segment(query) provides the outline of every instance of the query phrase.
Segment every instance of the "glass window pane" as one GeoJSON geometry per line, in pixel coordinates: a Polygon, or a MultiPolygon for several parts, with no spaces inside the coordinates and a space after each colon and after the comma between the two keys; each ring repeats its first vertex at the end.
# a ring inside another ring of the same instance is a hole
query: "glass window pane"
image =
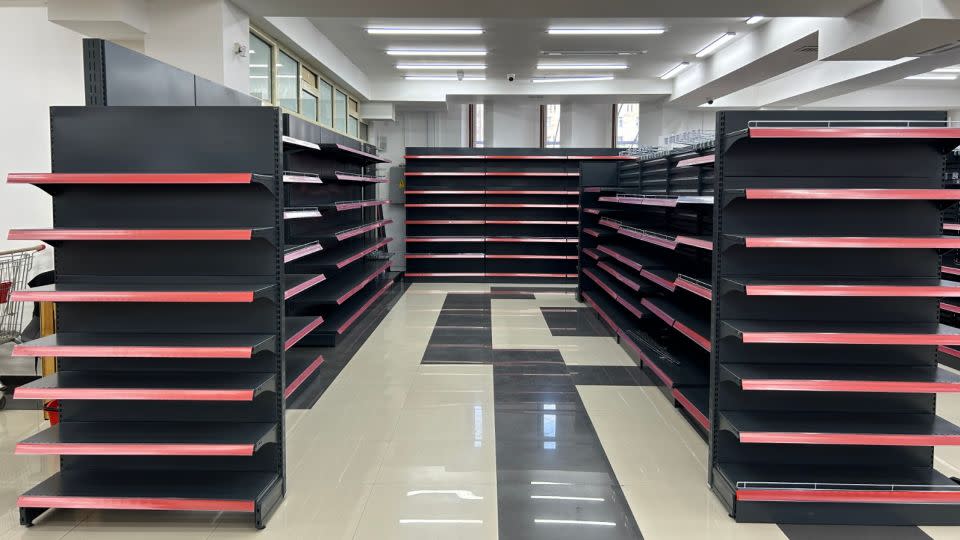
{"type": "Polygon", "coordinates": [[[549,104],[545,105],[544,126],[544,148],[560,148],[560,124],[561,104],[549,104]]]}
{"type": "Polygon", "coordinates": [[[358,114],[358,102],[352,99],[349,99],[349,113],[354,114],[358,114]]]}
{"type": "Polygon", "coordinates": [[[348,135],[355,137],[359,137],[359,122],[356,117],[350,116],[348,119],[348,126],[347,131],[348,135]]]}
{"type": "Polygon", "coordinates": [[[334,114],[334,129],[344,132],[347,132],[347,99],[346,95],[339,91],[335,91],[334,114]]]}
{"type": "Polygon", "coordinates": [[[281,50],[278,53],[277,74],[277,82],[278,104],[282,107],[294,112],[299,112],[298,100],[299,63],[281,50]]]}
{"type": "Polygon", "coordinates": [[[333,110],[333,87],[321,79],[318,80],[319,100],[319,110],[318,114],[320,124],[327,126],[332,126],[333,110]]]}
{"type": "Polygon", "coordinates": [[[360,123],[360,133],[359,137],[360,139],[365,141],[369,141],[369,129],[368,125],[364,123],[360,123]]]}
{"type": "Polygon", "coordinates": [[[254,34],[252,32],[249,37],[249,71],[250,95],[258,98],[266,102],[272,102],[272,85],[270,64],[272,63],[272,47],[254,34]]]}
{"type": "Polygon", "coordinates": [[[482,104],[475,104],[474,109],[474,147],[480,148],[484,147],[484,105],[482,104]]]}
{"type": "Polygon", "coordinates": [[[639,103],[625,103],[623,104],[617,104],[615,132],[616,136],[616,146],[619,148],[630,148],[638,146],[639,126],[639,103]]]}
{"type": "Polygon", "coordinates": [[[315,88],[317,87],[317,75],[308,69],[304,66],[301,66],[301,77],[303,82],[308,85],[315,88]]]}
{"type": "Polygon", "coordinates": [[[301,90],[301,114],[311,120],[317,121],[318,105],[318,98],[305,90],[301,90]]]}

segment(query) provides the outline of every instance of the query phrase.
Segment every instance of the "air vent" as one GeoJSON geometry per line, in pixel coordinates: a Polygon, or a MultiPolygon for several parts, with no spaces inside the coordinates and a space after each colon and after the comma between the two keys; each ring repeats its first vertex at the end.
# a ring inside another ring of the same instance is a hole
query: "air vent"
{"type": "Polygon", "coordinates": [[[802,53],[818,53],[818,45],[806,45],[808,46],[803,46],[796,49],[795,48],[795,52],[802,53]]]}
{"type": "Polygon", "coordinates": [[[920,52],[915,53],[915,56],[927,56],[934,55],[954,50],[960,47],[960,41],[956,41],[937,46],[920,52]]]}

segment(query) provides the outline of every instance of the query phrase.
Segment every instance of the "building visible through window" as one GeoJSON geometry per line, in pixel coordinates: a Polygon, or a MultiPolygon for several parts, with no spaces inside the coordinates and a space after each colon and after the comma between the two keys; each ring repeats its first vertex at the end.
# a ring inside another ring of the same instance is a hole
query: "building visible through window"
{"type": "Polygon", "coordinates": [[[634,148],[638,146],[639,132],[639,103],[614,104],[615,116],[614,132],[615,146],[618,148],[634,148]]]}
{"type": "Polygon", "coordinates": [[[561,104],[547,104],[542,107],[542,146],[545,148],[560,148],[560,126],[561,104]]]}

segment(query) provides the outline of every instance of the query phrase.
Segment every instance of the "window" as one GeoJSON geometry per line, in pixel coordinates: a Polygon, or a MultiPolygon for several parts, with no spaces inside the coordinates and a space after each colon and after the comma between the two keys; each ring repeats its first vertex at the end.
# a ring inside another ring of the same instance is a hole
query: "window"
{"type": "Polygon", "coordinates": [[[298,85],[300,70],[299,63],[283,51],[278,51],[277,64],[277,84],[278,104],[283,108],[293,112],[299,112],[298,99],[298,85]]]}
{"type": "Polygon", "coordinates": [[[359,138],[359,122],[357,118],[353,116],[349,116],[348,119],[347,130],[347,134],[353,137],[359,138]]]}
{"type": "Polygon", "coordinates": [[[359,126],[359,137],[361,140],[369,142],[369,126],[365,123],[361,122],[359,126]]]}
{"type": "Polygon", "coordinates": [[[303,84],[313,88],[317,88],[317,82],[318,78],[317,74],[311,71],[304,66],[301,66],[301,79],[303,84]]]}
{"type": "Polygon", "coordinates": [[[479,104],[473,104],[469,105],[468,114],[469,146],[476,148],[484,148],[484,104],[479,104]]]}
{"type": "Polygon", "coordinates": [[[344,132],[347,132],[347,98],[345,94],[339,91],[335,91],[334,112],[334,129],[344,132]]]}
{"type": "Polygon", "coordinates": [[[318,120],[318,100],[317,96],[313,94],[306,88],[301,90],[301,114],[310,120],[317,122],[318,120]]]}
{"type": "Polygon", "coordinates": [[[273,47],[261,39],[256,34],[250,33],[249,58],[250,58],[249,71],[250,94],[260,99],[265,102],[272,102],[272,81],[271,76],[273,72],[271,68],[273,52],[273,47]]]}
{"type": "Polygon", "coordinates": [[[634,148],[638,146],[639,132],[639,103],[613,104],[614,114],[614,146],[618,148],[634,148]]]}
{"type": "Polygon", "coordinates": [[[561,104],[549,104],[547,105],[541,105],[541,147],[546,148],[560,148],[560,124],[561,104]]]}
{"type": "Polygon", "coordinates": [[[322,80],[318,80],[319,110],[318,115],[319,119],[319,123],[325,126],[333,127],[333,86],[322,80]]]}

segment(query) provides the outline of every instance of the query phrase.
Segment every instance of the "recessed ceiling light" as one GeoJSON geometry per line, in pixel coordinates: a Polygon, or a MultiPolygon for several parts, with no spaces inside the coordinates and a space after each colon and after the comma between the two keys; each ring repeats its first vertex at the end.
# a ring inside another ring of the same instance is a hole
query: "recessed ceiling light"
{"type": "Polygon", "coordinates": [[[385,54],[392,56],[442,56],[446,57],[467,56],[486,56],[487,50],[428,50],[406,49],[388,49],[385,54]]]}
{"type": "Polygon", "coordinates": [[[599,75],[595,76],[565,77],[547,77],[533,78],[532,83],[556,83],[573,82],[596,81],[602,81],[613,80],[615,76],[609,75],[599,75]]]}
{"type": "Polygon", "coordinates": [[[456,81],[460,80],[469,81],[486,81],[486,76],[469,76],[465,75],[461,80],[457,75],[405,75],[404,79],[414,81],[456,81]]]}
{"type": "Polygon", "coordinates": [[[470,27],[366,27],[367,34],[407,35],[476,35],[483,34],[484,30],[482,28],[470,27]]]}
{"type": "Polygon", "coordinates": [[[537,68],[539,70],[622,70],[630,68],[627,64],[619,63],[601,63],[579,64],[564,64],[542,63],[538,63],[537,68]]]}
{"type": "Polygon", "coordinates": [[[662,34],[667,30],[664,28],[649,28],[627,27],[616,28],[606,27],[552,27],[547,30],[547,34],[558,35],[657,35],[662,34]]]}
{"type": "Polygon", "coordinates": [[[599,56],[633,56],[647,54],[647,50],[546,50],[541,52],[542,56],[567,56],[576,57],[599,56]]]}
{"type": "Polygon", "coordinates": [[[943,73],[929,73],[923,74],[909,76],[904,79],[913,80],[955,80],[958,78],[958,74],[943,73]]]}
{"type": "Polygon", "coordinates": [[[753,25],[762,22],[765,18],[764,16],[760,15],[750,16],[746,21],[746,24],[751,25],[753,25]]]}
{"type": "Polygon", "coordinates": [[[438,63],[409,63],[405,64],[401,63],[396,65],[396,69],[407,70],[482,70],[486,68],[486,64],[460,64],[438,63]]]}
{"type": "Polygon", "coordinates": [[[695,56],[699,58],[705,57],[710,55],[736,36],[736,32],[727,32],[701,49],[695,56]]]}
{"type": "Polygon", "coordinates": [[[960,74],[960,66],[955,66],[949,67],[940,68],[933,70],[933,73],[949,73],[960,74]]]}
{"type": "Polygon", "coordinates": [[[660,79],[666,80],[672,78],[687,68],[690,64],[684,61],[675,66],[660,76],[660,79]]]}

